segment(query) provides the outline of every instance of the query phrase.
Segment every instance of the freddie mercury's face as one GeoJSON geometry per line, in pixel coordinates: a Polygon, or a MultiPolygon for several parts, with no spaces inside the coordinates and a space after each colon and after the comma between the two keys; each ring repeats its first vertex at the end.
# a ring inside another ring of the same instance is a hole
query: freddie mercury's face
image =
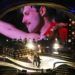
{"type": "Polygon", "coordinates": [[[22,23],[24,23],[28,29],[29,32],[36,32],[36,30],[40,22],[40,16],[38,11],[37,13],[37,9],[33,6],[25,6],[23,10],[23,16],[22,23]]]}

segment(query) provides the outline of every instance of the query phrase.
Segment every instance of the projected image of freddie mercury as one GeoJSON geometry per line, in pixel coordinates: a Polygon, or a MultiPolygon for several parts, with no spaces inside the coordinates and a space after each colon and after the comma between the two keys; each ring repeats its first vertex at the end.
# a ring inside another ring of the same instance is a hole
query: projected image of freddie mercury
{"type": "Polygon", "coordinates": [[[58,17],[55,9],[42,5],[40,6],[26,5],[28,6],[24,6],[22,10],[23,17],[22,22],[27,28],[29,32],[30,33],[25,32],[21,30],[20,30],[11,24],[9,23],[3,22],[5,21],[0,21],[0,33],[12,39],[20,39],[24,40],[25,38],[30,39],[40,40],[44,38],[45,36],[49,34],[51,37],[53,34],[54,29],[57,27],[58,24],[59,28],[58,32],[60,39],[64,42],[67,38],[67,34],[68,32],[66,27],[67,25],[67,19],[65,16],[63,19],[61,15],[60,18],[58,17]]]}

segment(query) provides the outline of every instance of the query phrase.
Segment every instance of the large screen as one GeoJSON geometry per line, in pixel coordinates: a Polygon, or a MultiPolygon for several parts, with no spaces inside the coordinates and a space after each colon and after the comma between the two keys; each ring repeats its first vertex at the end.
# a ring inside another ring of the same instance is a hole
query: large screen
{"type": "MultiPolygon", "coordinates": [[[[23,49],[23,52],[25,48],[26,49],[25,53],[27,51],[28,47],[27,45],[29,45],[30,47],[29,49],[33,50],[32,51],[36,50],[37,52],[44,53],[48,53],[46,54],[52,53],[58,51],[59,51],[60,54],[65,55],[66,55],[67,52],[67,56],[71,56],[70,53],[70,51],[73,55],[72,58],[75,54],[74,53],[75,31],[74,32],[75,28],[75,23],[73,14],[68,12],[69,9],[63,6],[56,4],[39,3],[32,3],[28,4],[25,4],[13,7],[4,12],[1,16],[0,27],[1,28],[0,31],[1,31],[0,38],[0,42],[1,50],[2,48],[1,54],[5,54],[6,53],[6,55],[13,57],[14,55],[16,58],[17,54],[16,56],[17,52],[17,50],[22,51],[21,49],[23,49]],[[34,44],[34,46],[32,46],[30,44],[26,44],[29,43],[34,44]],[[16,54],[15,51],[12,50],[16,50],[16,54]],[[8,52],[7,54],[6,52],[7,50],[8,52]],[[37,47],[34,47],[35,46],[37,47]]],[[[59,53],[54,53],[57,54],[59,53]]]]}

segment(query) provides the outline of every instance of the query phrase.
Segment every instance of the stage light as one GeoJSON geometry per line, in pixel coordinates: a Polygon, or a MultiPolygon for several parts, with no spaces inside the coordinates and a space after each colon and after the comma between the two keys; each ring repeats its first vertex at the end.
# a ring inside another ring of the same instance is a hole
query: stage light
{"type": "Polygon", "coordinates": [[[27,48],[33,50],[35,50],[36,46],[35,48],[35,42],[34,44],[33,40],[29,39],[26,45],[27,48]]]}
{"type": "Polygon", "coordinates": [[[59,44],[57,43],[55,43],[53,47],[56,51],[59,47],[59,44]]]}
{"type": "Polygon", "coordinates": [[[55,42],[53,45],[53,50],[54,48],[53,54],[59,54],[58,50],[60,47],[59,43],[57,39],[56,37],[55,42]]]}
{"type": "Polygon", "coordinates": [[[53,54],[59,54],[59,52],[58,51],[54,51],[53,54]]]}
{"type": "Polygon", "coordinates": [[[6,39],[6,43],[7,42],[10,40],[6,39]]]}
{"type": "Polygon", "coordinates": [[[75,24],[75,21],[72,21],[72,24],[75,24]]]}
{"type": "Polygon", "coordinates": [[[72,32],[73,36],[75,33],[75,32],[72,32]]]}
{"type": "Polygon", "coordinates": [[[56,49],[60,48],[57,38],[56,37],[55,42],[53,46],[53,49],[58,50],[56,49]]]}

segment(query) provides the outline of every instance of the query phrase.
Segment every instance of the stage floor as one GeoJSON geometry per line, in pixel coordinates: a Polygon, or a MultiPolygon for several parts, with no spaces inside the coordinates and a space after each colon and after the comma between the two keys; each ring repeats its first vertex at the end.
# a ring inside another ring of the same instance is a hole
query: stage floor
{"type": "MultiPolygon", "coordinates": [[[[36,65],[33,65],[33,58],[31,56],[28,56],[28,58],[30,62],[20,61],[20,60],[17,60],[9,57],[6,57],[6,56],[5,57],[2,57],[2,58],[4,58],[4,61],[0,61],[0,65],[2,65],[2,66],[9,66],[10,67],[12,67],[22,71],[22,70],[26,70],[27,72],[41,72],[42,69],[45,71],[46,71],[47,69],[50,69],[52,70],[63,64],[66,64],[74,67],[75,64],[71,64],[71,62],[68,61],[62,60],[61,59],[58,59],[53,57],[49,57],[49,56],[40,56],[40,59],[42,59],[40,60],[41,61],[40,66],[38,67],[36,65]],[[12,62],[7,62],[7,61],[5,61],[6,59],[12,62]],[[57,63],[56,65],[55,63],[57,63]]],[[[0,57],[1,58],[1,57],[0,57]]]]}

